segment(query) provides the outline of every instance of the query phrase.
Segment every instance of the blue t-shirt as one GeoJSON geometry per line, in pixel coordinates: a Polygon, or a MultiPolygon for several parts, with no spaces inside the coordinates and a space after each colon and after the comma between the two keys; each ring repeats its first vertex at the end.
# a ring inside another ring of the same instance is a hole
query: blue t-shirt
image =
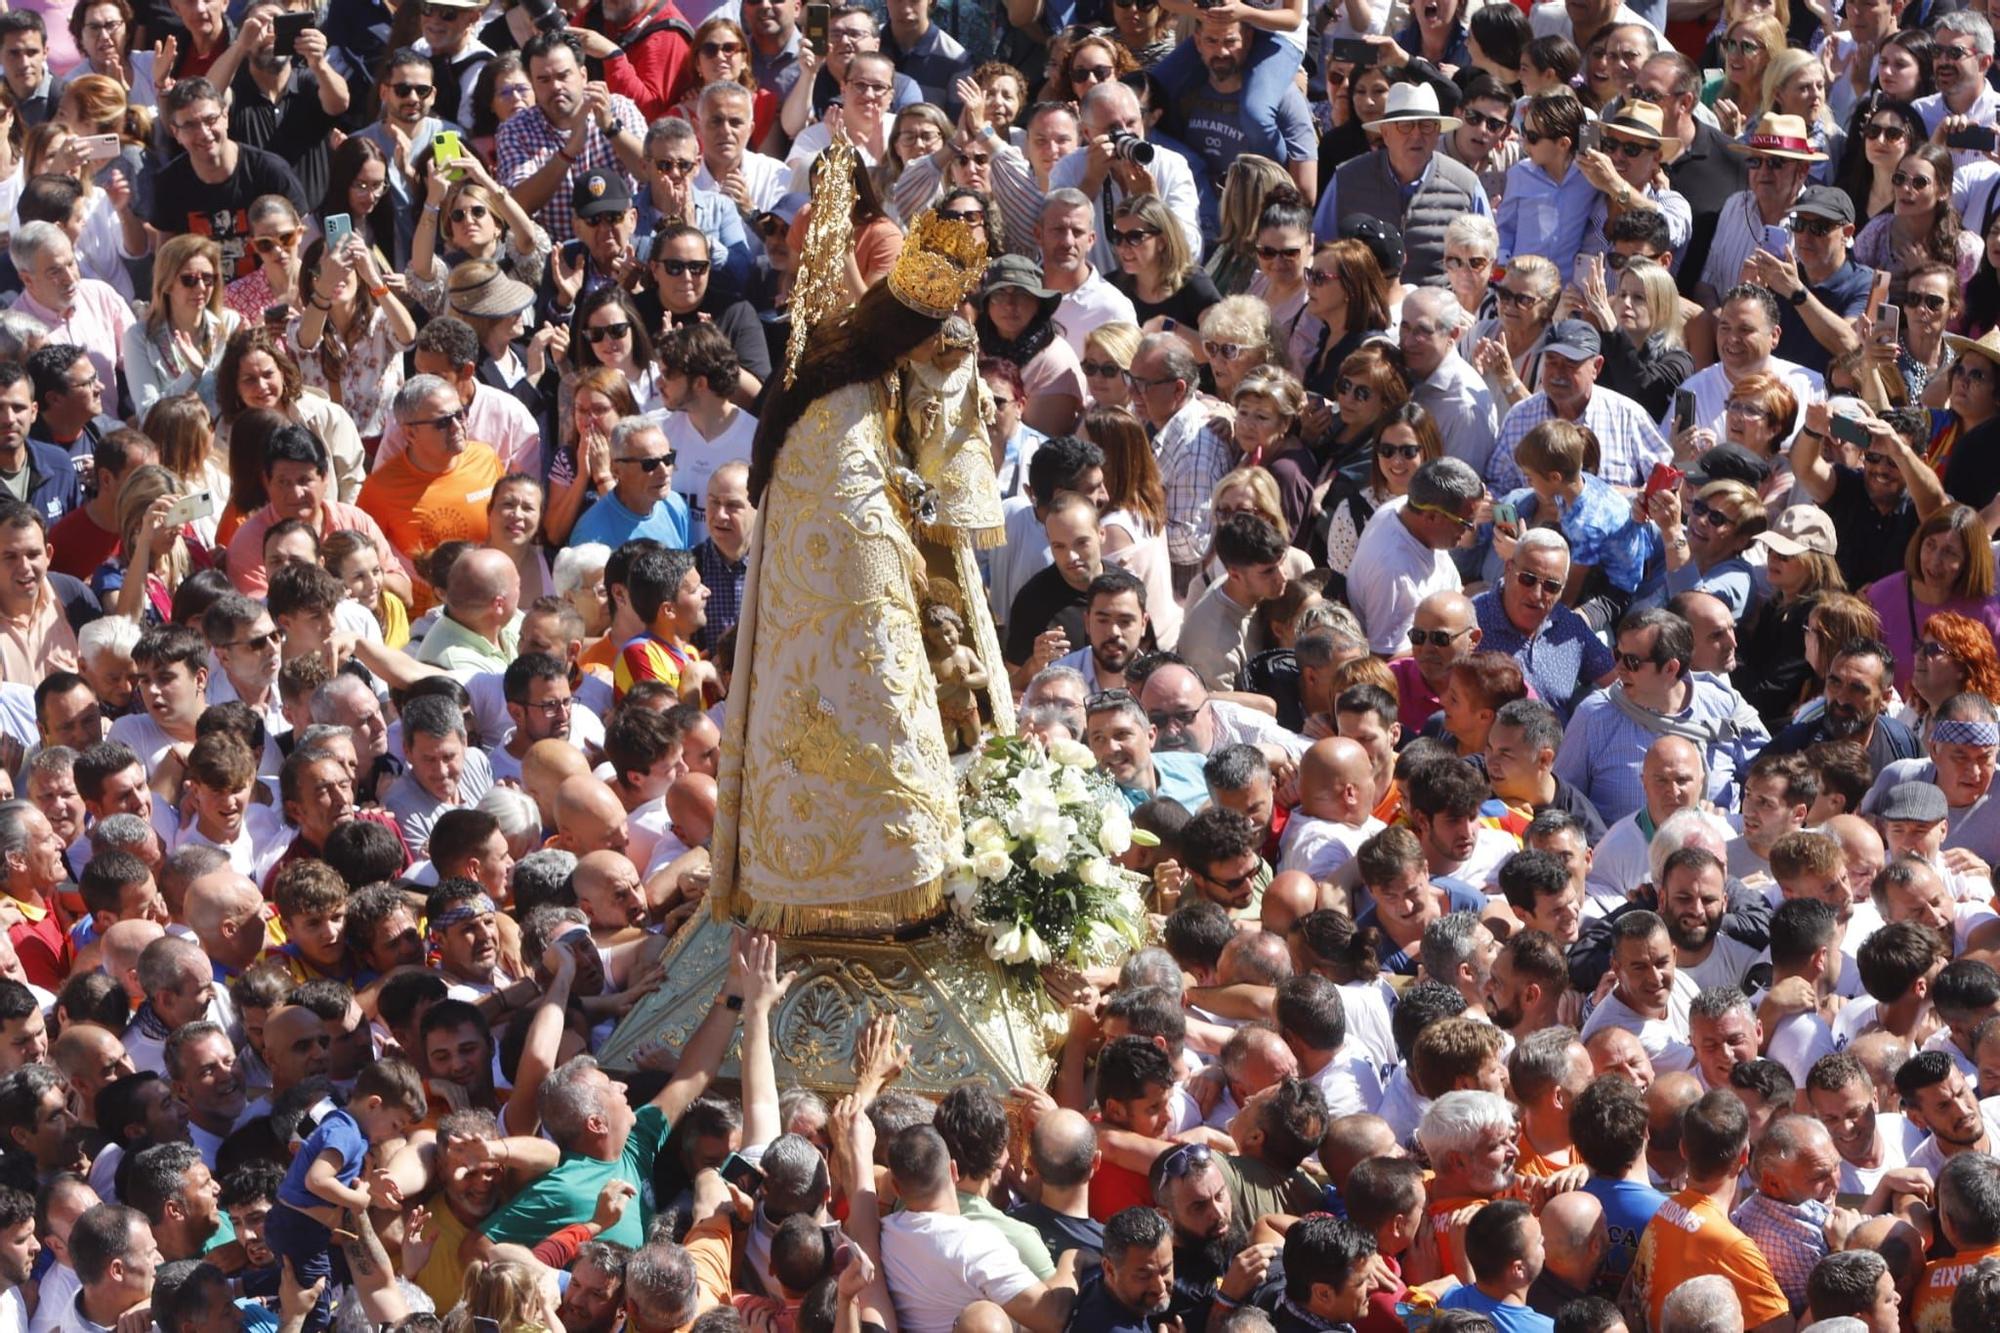
{"type": "MultiPolygon", "coordinates": [[[[1243,92],[1221,93],[1205,80],[1201,87],[1181,96],[1180,105],[1186,130],[1183,141],[1199,160],[1210,180],[1221,180],[1231,164],[1247,150],[1250,142],[1243,126],[1243,92]]],[[[1317,160],[1318,146],[1309,104],[1296,86],[1290,86],[1276,107],[1276,118],[1282,143],[1283,162],[1317,160]]],[[[1199,220],[1204,236],[1213,238],[1219,230],[1220,191],[1200,191],[1199,220]]]]}
{"type": "Polygon", "coordinates": [[[1204,772],[1205,760],[1203,756],[1184,752],[1155,750],[1152,755],[1157,790],[1150,793],[1136,787],[1120,787],[1129,809],[1136,809],[1149,800],[1161,797],[1174,799],[1192,813],[1197,813],[1209,804],[1208,789],[1204,772]]]}
{"type": "Polygon", "coordinates": [[[1474,1286],[1460,1284],[1439,1301],[1440,1308],[1470,1310],[1486,1316],[1501,1333],[1554,1333],[1554,1320],[1525,1305],[1508,1304],[1487,1295],[1474,1286]]]}
{"type": "Polygon", "coordinates": [[[1598,1199],[1602,1207],[1610,1244],[1600,1271],[1600,1286],[1614,1290],[1621,1285],[1632,1263],[1642,1234],[1668,1196],[1648,1185],[1626,1180],[1610,1180],[1593,1175],[1584,1183],[1583,1190],[1598,1199]]]}
{"type": "Polygon", "coordinates": [[[279,1201],[298,1209],[308,1209],[332,1206],[306,1186],[307,1174],[321,1153],[330,1150],[339,1154],[342,1161],[336,1175],[342,1185],[352,1185],[359,1177],[370,1143],[350,1112],[336,1108],[322,1119],[293,1159],[278,1193],[279,1201]]]}
{"type": "Polygon", "coordinates": [[[650,514],[642,516],[629,509],[613,494],[602,495],[575,523],[569,541],[571,547],[599,541],[614,550],[625,541],[640,538],[656,539],[669,549],[689,549],[690,518],[686,502],[678,492],[670,492],[656,503],[650,514]]]}

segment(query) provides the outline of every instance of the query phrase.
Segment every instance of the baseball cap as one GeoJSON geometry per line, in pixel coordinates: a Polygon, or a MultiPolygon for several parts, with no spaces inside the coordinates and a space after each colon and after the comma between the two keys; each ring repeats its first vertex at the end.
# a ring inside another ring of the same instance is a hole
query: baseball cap
{"type": "Polygon", "coordinates": [[[1791,557],[1809,550],[1831,555],[1837,551],[1838,537],[1832,519],[1825,511],[1813,504],[1790,505],[1778,515],[1769,529],[1754,539],[1778,555],[1791,557]]]}
{"type": "Polygon", "coordinates": [[[1754,488],[1760,486],[1769,476],[1774,464],[1743,446],[1725,442],[1703,453],[1687,471],[1687,482],[1697,488],[1717,480],[1733,480],[1742,482],[1754,488]]]}
{"type": "Polygon", "coordinates": [[[1549,328],[1543,352],[1556,354],[1570,361],[1586,361],[1602,355],[1602,344],[1599,331],[1584,321],[1573,319],[1566,319],[1556,323],[1549,328]]]}
{"type": "Polygon", "coordinates": [[[1852,201],[1844,190],[1822,185],[1813,185],[1806,188],[1792,207],[1792,213],[1825,219],[1852,226],[1856,220],[1852,201]]]}
{"type": "Polygon", "coordinates": [[[588,219],[629,210],[632,206],[631,195],[623,177],[616,173],[593,169],[585,174],[575,187],[572,196],[573,210],[576,217],[588,219]]]}

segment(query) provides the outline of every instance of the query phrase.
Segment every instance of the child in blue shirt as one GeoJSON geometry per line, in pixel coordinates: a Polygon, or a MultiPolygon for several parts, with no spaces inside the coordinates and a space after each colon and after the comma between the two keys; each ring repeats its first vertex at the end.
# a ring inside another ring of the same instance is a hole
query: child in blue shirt
{"type": "Polygon", "coordinates": [[[348,1282],[346,1265],[331,1242],[343,1211],[369,1207],[370,1193],[358,1184],[370,1147],[403,1138],[428,1112],[424,1082],[414,1066],[398,1058],[373,1062],[360,1071],[348,1106],[327,1112],[293,1158],[266,1224],[267,1242],[281,1263],[289,1260],[302,1286],[331,1275],[332,1281],[305,1327],[310,1331],[325,1328],[330,1312],[333,1287],[348,1282]]]}

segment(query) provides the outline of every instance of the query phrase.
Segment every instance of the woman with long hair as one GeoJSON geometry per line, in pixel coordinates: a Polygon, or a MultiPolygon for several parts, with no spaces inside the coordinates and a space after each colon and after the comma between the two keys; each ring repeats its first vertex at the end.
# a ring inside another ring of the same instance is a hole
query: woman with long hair
{"type": "Polygon", "coordinates": [[[1467,50],[1472,65],[1491,76],[1515,99],[1521,95],[1519,72],[1523,50],[1533,38],[1533,31],[1525,13],[1516,8],[1514,14],[1484,12],[1491,6],[1482,6],[1471,13],[1467,28],[1467,50]]]}
{"type": "Polygon", "coordinates": [[[262,474],[267,446],[275,433],[292,423],[281,411],[263,408],[248,408],[238,413],[227,437],[218,437],[216,442],[222,449],[229,478],[228,503],[217,519],[215,546],[224,550],[246,518],[265,507],[270,502],[262,474]]]}
{"type": "Polygon", "coordinates": [[[308,388],[317,389],[348,411],[369,455],[386,427],[390,402],[403,382],[403,352],[416,339],[416,325],[409,312],[384,281],[367,246],[351,235],[338,254],[328,252],[324,240],[313,240],[302,259],[308,276],[307,300],[298,323],[288,330],[288,345],[298,359],[308,388]]]}
{"type": "Polygon", "coordinates": [[[119,141],[119,153],[114,159],[90,163],[88,169],[96,185],[109,189],[115,172],[121,172],[127,181],[137,181],[147,168],[146,151],[154,125],[144,102],[133,102],[126,87],[115,78],[96,74],[75,74],[61,92],[53,120],[79,136],[110,135],[119,141]]]}
{"type": "Polygon", "coordinates": [[[1229,296],[1203,312],[1199,325],[1203,352],[1208,362],[1216,396],[1226,401],[1232,400],[1244,378],[1259,368],[1288,369],[1288,360],[1265,303],[1252,295],[1229,296]]]}
{"type": "Polygon", "coordinates": [[[567,544],[572,529],[583,508],[587,493],[608,491],[614,484],[609,441],[611,430],[618,421],[639,413],[630,382],[614,368],[596,365],[578,371],[564,381],[559,395],[560,447],[551,454],[544,530],[549,546],[559,548],[567,544]]]}
{"type": "Polygon", "coordinates": [[[135,469],[120,486],[116,519],[121,539],[120,554],[95,571],[91,583],[101,602],[115,614],[132,618],[148,628],[168,623],[174,594],[183,579],[196,569],[214,567],[214,551],[201,543],[191,524],[172,530],[165,523],[170,509],[183,495],[183,482],[163,467],[152,463],[135,469]]]}
{"type": "Polygon", "coordinates": [[[1251,286],[1259,271],[1257,248],[1265,214],[1276,203],[1298,207],[1302,202],[1289,174],[1278,163],[1260,155],[1244,153],[1232,162],[1222,182],[1218,234],[1203,265],[1218,292],[1227,295],[1255,289],[1251,286]]]}
{"type": "Polygon", "coordinates": [[[1298,463],[1310,486],[1311,501],[1300,524],[1297,544],[1316,558],[1327,548],[1329,513],[1325,506],[1332,489],[1341,479],[1356,487],[1371,474],[1380,430],[1410,398],[1411,386],[1396,352],[1382,343],[1370,343],[1353,353],[1342,363],[1332,398],[1331,428],[1315,437],[1309,414],[1303,434],[1309,440],[1316,467],[1309,469],[1298,463]]]}
{"type": "Polygon", "coordinates": [[[974,300],[980,354],[1010,361],[1020,369],[1029,400],[1023,421],[1046,435],[1068,434],[1081,416],[1085,386],[1080,362],[1053,318],[1063,297],[1043,285],[1040,268],[1024,257],[1008,255],[988,265],[984,283],[974,300]]]}
{"type": "Polygon", "coordinates": [[[664,410],[654,363],[654,345],[642,316],[630,295],[617,286],[606,284],[578,302],[570,322],[569,363],[575,371],[601,365],[617,371],[627,382],[642,414],[664,410]]]}
{"type": "MultiPolygon", "coordinates": [[[[213,408],[194,392],[182,392],[157,398],[142,417],[142,430],[158,447],[160,464],[180,479],[183,491],[208,490],[219,509],[231,499],[232,484],[226,458],[215,449],[213,408]]],[[[196,520],[194,525],[203,544],[217,546],[218,513],[196,520]]]]}
{"type": "Polygon", "coordinates": [[[1897,298],[1902,312],[1898,339],[1893,343],[1870,337],[1861,347],[1864,361],[1896,401],[1920,402],[1933,407],[1947,407],[1951,369],[1957,359],[1947,335],[1962,308],[1959,274],[1951,265],[1924,260],[1905,272],[1897,298]]]}
{"type": "Polygon", "coordinates": [[[132,277],[125,264],[123,254],[144,255],[151,251],[151,238],[135,208],[133,180],[115,163],[108,175],[109,184],[99,187],[94,168],[84,152],[81,137],[63,125],[52,120],[28,131],[23,143],[21,174],[25,183],[44,173],[64,176],[76,181],[83,192],[83,226],[73,245],[82,276],[106,282],[128,301],[135,295],[132,277]]]}
{"type": "Polygon", "coordinates": [[[989,261],[1005,252],[1005,230],[1002,210],[990,194],[967,187],[955,186],[945,192],[935,208],[939,216],[964,223],[985,243],[989,261]]]}
{"type": "Polygon", "coordinates": [[[1125,568],[1146,586],[1146,607],[1158,647],[1170,650],[1177,641],[1183,610],[1173,597],[1171,561],[1165,538],[1166,506],[1164,490],[1149,436],[1140,420],[1128,410],[1115,408],[1094,408],[1085,415],[1079,433],[1104,453],[1103,475],[1107,499],[1101,519],[1104,559],[1125,568]]]}
{"type": "Polygon", "coordinates": [[[1578,307],[1576,315],[1600,329],[1604,363],[1597,382],[1636,401],[1654,418],[1665,416],[1675,390],[1694,372],[1693,358],[1682,341],[1685,312],[1673,275],[1662,266],[1647,259],[1632,258],[1618,272],[1603,308],[1590,301],[1578,307]]]}
{"type": "Polygon", "coordinates": [[[1913,105],[1920,99],[1933,95],[1937,90],[1934,75],[1935,41],[1926,29],[1916,28],[1902,30],[1885,40],[1877,55],[1876,88],[1894,98],[1913,105]]]}
{"type": "Polygon", "coordinates": [[[1927,141],[1904,153],[1891,179],[1896,191],[1891,213],[1873,219],[1855,238],[1853,256],[1856,263],[1892,273],[1892,293],[1900,293],[1903,279],[1917,263],[1929,261],[1953,266],[1961,283],[1970,281],[1976,271],[1982,247],[1979,234],[1962,230],[1952,202],[1953,151],[1927,141]]]}
{"type": "Polygon", "coordinates": [[[1542,348],[1562,291],[1560,271],[1552,260],[1536,255],[1516,255],[1508,264],[1505,275],[1494,290],[1497,316],[1474,325],[1461,339],[1459,350],[1484,376],[1497,404],[1511,406],[1525,400],[1538,386],[1542,348]]]}
{"type": "Polygon", "coordinates": [[[1356,239],[1340,239],[1321,246],[1306,273],[1305,310],[1322,324],[1318,344],[1301,364],[1301,378],[1308,389],[1330,398],[1345,359],[1370,335],[1386,333],[1391,317],[1388,304],[1391,288],[1368,246],[1356,239]]]}
{"type": "Polygon", "coordinates": [[[1313,554],[1322,555],[1332,573],[1325,594],[1336,600],[1345,601],[1346,586],[1361,533],[1376,510],[1394,498],[1407,495],[1413,475],[1424,463],[1442,456],[1442,441],[1431,415],[1415,402],[1406,402],[1384,414],[1375,432],[1366,481],[1358,484],[1341,477],[1326,498],[1326,543],[1313,554]]]}
{"type": "Polygon", "coordinates": [[[550,1333],[563,1327],[558,1311],[559,1302],[547,1269],[510,1259],[476,1260],[465,1268],[462,1300],[444,1316],[444,1333],[471,1333],[490,1322],[502,1333],[550,1333]]]}
{"type": "Polygon", "coordinates": [[[1133,404],[1132,387],[1126,377],[1143,335],[1137,325],[1122,321],[1115,321],[1095,327],[1086,337],[1080,362],[1091,407],[1131,408],[1133,404]]]}
{"type": "MultiPolygon", "coordinates": [[[[313,433],[326,448],[332,468],[327,497],[352,504],[359,492],[365,469],[365,455],[354,421],[346,410],[319,392],[308,390],[302,369],[281,336],[262,323],[243,326],[230,338],[217,372],[217,393],[220,410],[220,436],[226,447],[235,423],[248,408],[272,408],[313,433]]],[[[232,480],[239,477],[232,465],[232,480]]]]}
{"type": "Polygon", "coordinates": [[[1461,68],[1471,64],[1472,58],[1467,42],[1468,26],[1465,5],[1458,0],[1442,0],[1442,3],[1428,3],[1412,6],[1410,22],[1396,35],[1396,44],[1411,58],[1420,57],[1434,66],[1461,68]]]}
{"type": "Polygon", "coordinates": [[[128,389],[136,414],[142,417],[161,399],[192,390],[213,414],[216,403],[216,374],[228,341],[242,323],[236,312],[225,307],[222,300],[222,260],[220,246],[211,238],[186,233],[165,239],[154,259],[152,297],[144,319],[130,326],[121,338],[121,353],[128,389]]]}
{"type": "Polygon", "coordinates": [[[432,159],[427,172],[425,201],[420,211],[411,244],[408,295],[432,317],[445,313],[448,270],[467,260],[490,260],[509,276],[533,288],[541,285],[552,249],[551,237],[517,203],[511,192],[500,187],[480,160],[467,154],[445,168],[432,159]]]}
{"type": "Polygon", "coordinates": [[[1109,241],[1120,268],[1108,276],[1110,284],[1130,299],[1142,326],[1163,315],[1189,327],[1198,324],[1202,312],[1222,298],[1215,284],[1197,263],[1179,223],[1158,195],[1147,193],[1125,197],[1116,204],[1107,227],[1109,241]]]}
{"type": "Polygon", "coordinates": [[[394,275],[400,284],[408,255],[396,253],[399,243],[396,224],[394,191],[390,187],[388,158],[380,147],[370,140],[352,135],[331,154],[326,192],[311,212],[310,225],[315,236],[324,236],[326,217],[342,213],[350,217],[353,233],[376,252],[377,267],[383,274],[394,275]]]}
{"type": "MultiPolygon", "coordinates": [[[[844,276],[849,295],[857,297],[893,266],[903,243],[903,231],[887,213],[870,175],[857,152],[852,159],[852,181],[855,199],[849,214],[854,233],[844,259],[844,276]]],[[[797,213],[787,233],[793,254],[802,254],[814,207],[809,201],[797,213]]],[[[825,166],[836,159],[830,154],[823,154],[812,163],[811,174],[814,180],[825,166]]]]}
{"type": "Polygon", "coordinates": [[[1249,285],[1248,293],[1266,303],[1288,366],[1300,366],[1317,345],[1321,324],[1306,311],[1307,288],[1306,271],[1312,259],[1311,213],[1303,207],[1287,202],[1267,205],[1258,222],[1255,238],[1256,272],[1249,285]]]}
{"type": "Polygon", "coordinates": [[[403,648],[411,640],[407,605],[385,583],[379,553],[372,539],[367,534],[351,529],[339,529],[321,540],[321,564],[343,583],[349,597],[371,613],[381,631],[385,647],[403,648]]]}
{"type": "Polygon", "coordinates": [[[1996,213],[1988,226],[1983,242],[1980,262],[1970,282],[1964,288],[1962,314],[1950,331],[1975,340],[2000,323],[2000,213],[1996,213]]]}
{"type": "Polygon", "coordinates": [[[1840,161],[1845,145],[1844,131],[1835,123],[1829,109],[1827,94],[1828,77],[1825,65],[1816,54],[1796,48],[1786,48],[1771,59],[1763,79],[1763,103],[1778,113],[1798,116],[1806,122],[1812,148],[1825,154],[1827,161],[1813,165],[1810,175],[1816,181],[1832,180],[1834,165],[1840,161]]]}
{"type": "Polygon", "coordinates": [[[2000,633],[2000,598],[1995,598],[1994,561],[1988,533],[1976,510],[1954,502],[1924,519],[1906,547],[1904,568],[1869,585],[1863,592],[1882,620],[1882,639],[1896,657],[1898,691],[1907,691],[1922,625],[1940,611],[1956,612],[1985,625],[1990,632],[2000,633]]]}
{"type": "Polygon", "coordinates": [[[1701,101],[1712,109],[1725,137],[1735,138],[1770,109],[1765,99],[1764,76],[1771,62],[1788,47],[1784,25],[1770,14],[1753,14],[1730,23],[1721,41],[1722,70],[1705,84],[1701,101]]]}
{"type": "Polygon", "coordinates": [[[911,212],[920,211],[926,200],[902,200],[894,190],[909,163],[940,153],[951,140],[953,128],[950,118],[939,108],[928,103],[915,103],[896,112],[890,129],[888,154],[871,170],[875,187],[882,198],[891,200],[901,215],[907,201],[911,212]]]}
{"type": "Polygon", "coordinates": [[[1921,118],[1911,105],[1876,89],[1862,98],[1850,117],[1833,182],[1847,194],[1863,227],[1894,210],[1897,192],[1892,180],[1906,152],[1928,138],[1921,118]]]}
{"type": "Polygon", "coordinates": [[[485,161],[493,161],[498,127],[519,112],[537,105],[534,88],[517,51],[504,51],[484,63],[474,85],[472,122],[468,128],[469,144],[477,155],[485,161]]]}
{"type": "Polygon", "coordinates": [[[245,323],[275,322],[280,324],[297,317],[301,296],[301,256],[305,231],[301,218],[290,201],[281,194],[258,196],[245,212],[250,231],[249,251],[258,266],[251,272],[227,282],[223,301],[245,323]]]}
{"type": "Polygon", "coordinates": [[[1815,692],[1815,673],[1805,657],[1809,617],[1824,595],[1848,591],[1833,554],[1838,539],[1824,513],[1807,504],[1781,511],[1772,527],[1754,539],[1764,549],[1771,592],[1739,631],[1739,665],[1731,677],[1740,695],[1756,709],[1774,735],[1815,692]]]}
{"type": "MultiPolygon", "coordinates": [[[[481,374],[504,387],[540,421],[548,403],[545,386],[556,363],[549,354],[553,326],[544,326],[532,339],[522,340],[535,303],[535,290],[505,274],[491,261],[467,260],[453,267],[446,280],[446,305],[448,313],[464,321],[478,337],[482,348],[481,374]]],[[[571,355],[577,354],[576,335],[572,329],[571,355]]]]}
{"type": "Polygon", "coordinates": [[[1080,102],[1090,91],[1101,83],[1119,80],[1141,68],[1132,53],[1110,35],[1092,33],[1070,43],[1065,50],[1051,53],[1050,72],[1040,100],[1080,102]]]}
{"type": "Polygon", "coordinates": [[[1924,623],[1914,659],[1909,700],[1913,715],[1904,720],[1920,732],[1924,719],[1943,702],[1958,693],[1969,692],[2000,700],[2000,654],[1996,654],[1993,632],[1982,623],[1957,613],[1941,612],[1930,616],[1924,623]]]}
{"type": "Polygon", "coordinates": [[[553,587],[541,532],[546,495],[539,480],[524,473],[509,473],[494,484],[487,510],[488,531],[486,547],[503,552],[515,563],[520,579],[520,604],[525,607],[553,587]]]}

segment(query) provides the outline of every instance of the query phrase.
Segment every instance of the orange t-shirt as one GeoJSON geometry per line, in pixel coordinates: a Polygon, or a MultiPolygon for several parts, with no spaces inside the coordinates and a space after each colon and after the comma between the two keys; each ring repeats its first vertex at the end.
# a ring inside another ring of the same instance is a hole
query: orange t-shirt
{"type": "Polygon", "coordinates": [[[1453,1196],[1430,1199],[1427,1210],[1437,1243],[1439,1256],[1446,1274],[1458,1272],[1461,1257],[1451,1234],[1450,1219],[1452,1214],[1464,1207],[1489,1203],[1491,1199],[1478,1196],[1453,1196]]]}
{"type": "Polygon", "coordinates": [[[1650,1326],[1658,1328],[1666,1296],[1682,1284],[1698,1276],[1718,1274],[1728,1279],[1740,1298],[1745,1328],[1754,1328],[1791,1312],[1789,1304],[1765,1256],[1704,1192],[1687,1188],[1668,1199],[1642,1234],[1630,1275],[1635,1289],[1647,1306],[1650,1326]]]}
{"type": "Polygon", "coordinates": [[[1574,1146],[1564,1149],[1554,1157],[1544,1155],[1536,1151],[1530,1144],[1524,1131],[1518,1139],[1518,1156],[1515,1167],[1517,1175],[1535,1178],[1546,1178],[1579,1163],[1574,1146]]]}
{"type": "Polygon", "coordinates": [[[505,471],[492,447],[476,442],[468,444],[449,471],[438,475],[418,471],[406,453],[371,471],[358,496],[355,504],[372,517],[399,555],[408,561],[450,540],[467,540],[483,544],[488,533],[487,512],[495,484],[505,471]]]}
{"type": "Polygon", "coordinates": [[[1952,1333],[1951,1307],[1959,1282],[1976,1268],[1983,1259],[2000,1256],[2000,1244],[1933,1261],[1926,1265],[1915,1301],[1912,1324],[1917,1333],[1952,1333]]]}

